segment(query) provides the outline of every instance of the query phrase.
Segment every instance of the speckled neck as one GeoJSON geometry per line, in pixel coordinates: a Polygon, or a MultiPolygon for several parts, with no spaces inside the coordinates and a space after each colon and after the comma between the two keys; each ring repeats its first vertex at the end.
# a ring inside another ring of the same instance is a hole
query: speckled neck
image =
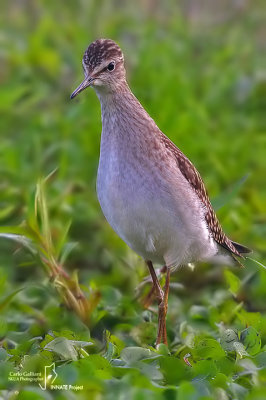
{"type": "Polygon", "coordinates": [[[106,136],[113,135],[111,136],[122,135],[134,135],[135,139],[138,136],[146,136],[151,135],[151,132],[158,129],[155,123],[142,106],[138,100],[131,91],[127,84],[126,84],[114,92],[105,92],[96,88],[96,92],[101,104],[102,124],[102,135],[106,136]]]}

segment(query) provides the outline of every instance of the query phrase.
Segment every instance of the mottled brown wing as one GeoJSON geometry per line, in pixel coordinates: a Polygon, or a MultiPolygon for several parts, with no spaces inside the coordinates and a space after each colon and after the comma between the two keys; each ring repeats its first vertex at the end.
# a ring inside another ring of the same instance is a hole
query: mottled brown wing
{"type": "Polygon", "coordinates": [[[166,148],[170,150],[174,154],[177,163],[180,170],[183,175],[191,185],[206,208],[205,218],[213,238],[216,242],[225,248],[232,253],[240,257],[242,257],[241,255],[234,246],[231,241],[224,233],[216,215],[210,202],[205,186],[199,173],[190,161],[173,142],[171,142],[169,138],[162,134],[162,140],[166,148]]]}

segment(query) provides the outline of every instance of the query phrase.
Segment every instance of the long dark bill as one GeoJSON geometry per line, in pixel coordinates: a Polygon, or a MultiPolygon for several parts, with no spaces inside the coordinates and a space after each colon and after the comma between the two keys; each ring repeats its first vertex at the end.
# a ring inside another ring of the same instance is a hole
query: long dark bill
{"type": "Polygon", "coordinates": [[[90,77],[86,77],[82,83],[76,88],[72,94],[71,93],[70,99],[73,99],[75,97],[82,91],[91,85],[91,84],[94,79],[90,77]]]}

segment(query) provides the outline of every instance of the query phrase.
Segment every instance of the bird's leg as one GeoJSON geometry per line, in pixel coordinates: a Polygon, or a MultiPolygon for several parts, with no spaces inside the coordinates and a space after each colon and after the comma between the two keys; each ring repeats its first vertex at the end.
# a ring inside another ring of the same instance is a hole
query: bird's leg
{"type": "Polygon", "coordinates": [[[153,286],[156,293],[156,295],[159,301],[162,301],[163,299],[164,293],[161,287],[155,271],[153,267],[153,265],[151,261],[148,261],[146,262],[149,269],[150,274],[153,282],[153,286]]]}
{"type": "MultiPolygon", "coordinates": [[[[152,284],[152,286],[150,290],[143,300],[142,299],[142,303],[144,307],[145,308],[149,308],[153,301],[155,296],[156,296],[156,292],[154,284],[152,284]]],[[[161,275],[165,273],[168,267],[164,266],[160,269],[159,274],[159,279],[157,280],[160,280],[161,275]]]]}
{"type": "Polygon", "coordinates": [[[154,299],[155,293],[155,288],[153,284],[152,286],[148,293],[144,298],[142,301],[142,304],[144,308],[148,309],[152,303],[154,299]]]}
{"type": "Polygon", "coordinates": [[[154,289],[156,293],[158,300],[159,305],[158,306],[158,332],[156,341],[156,345],[162,342],[167,345],[166,319],[168,303],[169,286],[170,280],[170,270],[171,269],[167,268],[167,273],[165,287],[165,291],[163,291],[161,287],[154,269],[151,261],[146,261],[152,278],[154,289]]]}
{"type": "MultiPolygon", "coordinates": [[[[159,321],[161,321],[161,341],[165,344],[167,345],[167,339],[166,322],[166,318],[168,307],[169,283],[170,285],[170,268],[167,268],[166,280],[164,288],[164,293],[163,300],[159,305],[159,321]]],[[[155,344],[159,344],[159,341],[158,343],[155,344]]]]}

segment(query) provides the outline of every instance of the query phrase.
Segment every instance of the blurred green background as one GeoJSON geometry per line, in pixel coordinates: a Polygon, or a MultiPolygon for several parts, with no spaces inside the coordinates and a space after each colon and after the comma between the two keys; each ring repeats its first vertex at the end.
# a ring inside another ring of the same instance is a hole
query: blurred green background
{"type": "MultiPolygon", "coordinates": [[[[262,1],[241,0],[233,1],[192,0],[174,1],[138,0],[134,2],[118,0],[104,1],[87,1],[16,0],[3,2],[1,8],[0,120],[1,132],[0,161],[0,225],[19,225],[27,216],[38,178],[58,169],[52,180],[46,185],[53,236],[57,241],[68,221],[72,221],[67,241],[77,243],[66,262],[67,271],[79,270],[80,280],[85,286],[92,285],[102,291],[102,306],[122,299],[122,306],[97,325],[97,315],[92,334],[100,340],[104,327],[119,332],[128,330],[121,327],[123,318],[143,312],[136,299],[136,309],[133,303],[134,289],[146,272],[143,261],[132,253],[110,228],[102,215],[96,196],[95,185],[99,152],[101,126],[99,101],[92,89],[86,90],[76,100],[70,101],[69,96],[83,78],[81,60],[86,47],[97,38],[111,38],[119,43],[124,53],[129,84],[135,94],[159,126],[193,162],[203,177],[214,205],[223,205],[217,212],[226,233],[233,239],[254,249],[254,258],[265,263],[266,205],[266,187],[265,183],[266,163],[266,4],[262,1]],[[248,176],[234,196],[238,182],[248,176]]],[[[58,299],[51,300],[44,289],[31,293],[32,288],[47,284],[42,268],[32,262],[28,254],[5,238],[0,243],[0,295],[7,294],[21,286],[28,288],[24,294],[20,293],[6,311],[5,319],[11,321],[15,330],[25,317],[35,321],[36,333],[43,335],[50,329],[65,327],[76,329],[70,315],[58,320],[58,299]],[[43,313],[43,327],[25,304],[43,313]]],[[[174,295],[182,316],[178,319],[176,308],[173,314],[175,324],[180,322],[193,303],[202,303],[204,295],[210,300],[215,292],[226,288],[225,277],[216,268],[214,277],[213,266],[202,266],[192,274],[188,269],[175,274],[174,281],[183,283],[191,298],[183,297],[183,305],[174,295]]],[[[241,281],[246,279],[248,283],[240,297],[247,310],[265,312],[265,271],[250,263],[244,271],[234,271],[241,281]]]]}

